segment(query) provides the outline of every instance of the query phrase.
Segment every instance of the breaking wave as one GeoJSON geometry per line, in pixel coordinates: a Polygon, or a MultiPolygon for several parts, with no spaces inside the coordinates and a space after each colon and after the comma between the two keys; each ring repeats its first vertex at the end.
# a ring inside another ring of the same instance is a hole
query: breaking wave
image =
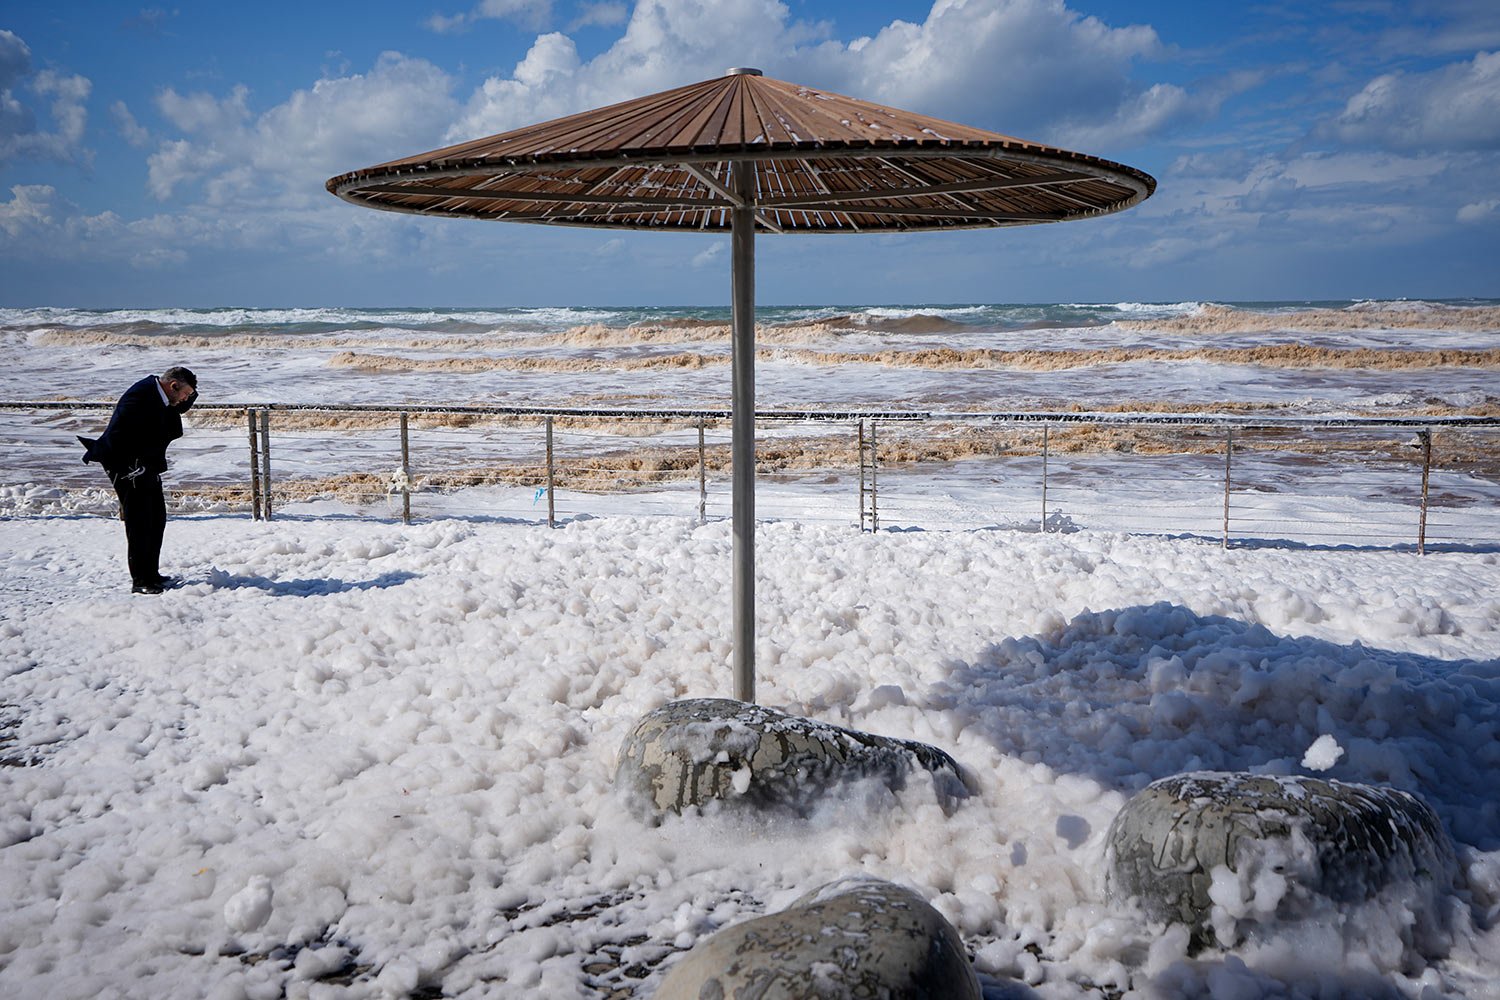
{"type": "MultiPolygon", "coordinates": [[[[33,343],[42,346],[121,346],[196,349],[200,350],[221,349],[284,350],[290,348],[316,348],[333,349],[370,344],[378,339],[367,334],[352,333],[336,334],[306,334],[290,339],[285,331],[250,330],[214,335],[176,332],[144,333],[131,329],[43,329],[34,334],[33,343]]],[[[470,350],[484,346],[483,341],[470,337],[416,334],[409,331],[400,331],[400,337],[378,337],[381,346],[396,348],[452,350],[470,350]]]]}
{"type": "Polygon", "coordinates": [[[913,350],[888,350],[856,355],[814,351],[782,352],[775,356],[822,364],[858,361],[892,366],[940,369],[1004,368],[1043,371],[1137,362],[1193,362],[1287,368],[1381,369],[1388,370],[1441,367],[1500,367],[1500,349],[1478,350],[1435,349],[1429,350],[1360,348],[1340,349],[1298,344],[1281,344],[1246,348],[1197,348],[1193,349],[1129,348],[1033,350],[1007,350],[936,348],[913,350]]]}
{"type": "Polygon", "coordinates": [[[470,374],[495,371],[550,372],[626,371],[670,369],[675,370],[702,368],[727,363],[727,357],[688,353],[606,359],[538,357],[493,357],[475,356],[418,358],[353,351],[344,351],[331,357],[328,364],[333,367],[345,367],[368,373],[408,372],[435,372],[470,374]]]}
{"type": "Polygon", "coordinates": [[[1224,305],[1206,304],[1190,313],[1162,318],[1117,321],[1121,328],[1143,331],[1205,334],[1273,332],[1328,332],[1377,329],[1423,329],[1482,332],[1491,331],[1500,332],[1500,306],[1464,306],[1425,302],[1416,303],[1380,301],[1356,303],[1345,308],[1319,308],[1282,311],[1249,310],[1224,305]]]}
{"type": "MultiPolygon", "coordinates": [[[[853,353],[790,349],[761,350],[757,355],[763,360],[819,365],[866,364],[933,370],[1000,368],[1045,371],[1137,362],[1191,362],[1283,368],[1376,369],[1393,370],[1446,367],[1500,368],[1500,349],[1466,350],[1337,349],[1296,344],[1242,348],[1047,350],[967,350],[940,348],[853,353]]],[[[477,356],[418,358],[345,350],[331,359],[330,365],[370,371],[438,371],[472,373],[501,370],[564,372],[701,368],[729,363],[727,355],[682,352],[641,357],[580,358],[477,356]]]]}

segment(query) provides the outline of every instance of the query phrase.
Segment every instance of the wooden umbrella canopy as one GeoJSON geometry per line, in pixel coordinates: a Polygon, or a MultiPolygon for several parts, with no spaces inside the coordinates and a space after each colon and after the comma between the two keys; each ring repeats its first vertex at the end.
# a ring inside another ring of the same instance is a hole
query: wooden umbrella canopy
{"type": "Polygon", "coordinates": [[[732,234],[732,436],[734,693],[742,701],[754,701],[754,239],[756,233],[865,233],[959,229],[1061,222],[1122,211],[1152,195],[1156,181],[1145,172],[1114,162],[765,77],[755,69],[731,69],[723,77],[343,174],[328,180],[327,190],[350,203],[393,212],[529,223],[623,229],[697,231],[732,234]]]}
{"type": "Polygon", "coordinates": [[[1153,177],[1122,164],[780,81],[751,70],[731,70],[727,76],[347,173],[328,180],[327,190],[352,203],[397,212],[546,224],[629,229],[731,230],[731,211],[741,203],[731,180],[735,163],[752,164],[755,228],[778,233],[873,232],[955,229],[1058,222],[1121,211],[1147,198],[1155,188],[1153,177]]]}

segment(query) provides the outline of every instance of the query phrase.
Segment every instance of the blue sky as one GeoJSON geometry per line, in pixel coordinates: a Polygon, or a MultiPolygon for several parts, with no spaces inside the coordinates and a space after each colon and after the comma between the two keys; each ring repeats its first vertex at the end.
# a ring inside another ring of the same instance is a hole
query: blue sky
{"type": "Polygon", "coordinates": [[[728,66],[756,65],[768,75],[1123,161],[1157,176],[1158,194],[1130,212],[1066,225],[908,236],[762,237],[758,242],[758,298],[765,304],[1500,297],[1500,5],[1491,0],[1199,3],[1092,0],[417,0],[144,6],[122,3],[10,0],[0,12],[0,306],[722,304],[730,297],[726,236],[633,234],[405,217],[358,209],[324,192],[324,179],[350,169],[718,75],[728,66]]]}

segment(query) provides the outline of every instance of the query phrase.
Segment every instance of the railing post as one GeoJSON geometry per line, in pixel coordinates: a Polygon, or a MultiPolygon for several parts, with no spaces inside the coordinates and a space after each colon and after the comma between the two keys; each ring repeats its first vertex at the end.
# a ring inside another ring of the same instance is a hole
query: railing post
{"type": "Polygon", "coordinates": [[[1041,496],[1041,509],[1040,532],[1044,533],[1048,531],[1047,504],[1048,479],[1049,439],[1049,425],[1043,423],[1042,457],[1041,496]]]}
{"type": "Polygon", "coordinates": [[[402,478],[401,486],[402,498],[402,514],[403,524],[410,525],[410,471],[408,421],[408,413],[402,410],[400,417],[401,468],[402,478]]]}
{"type": "Polygon", "coordinates": [[[698,440],[698,462],[699,484],[700,490],[698,515],[700,524],[706,523],[706,500],[707,496],[706,481],[705,420],[701,417],[697,420],[698,440]]]}
{"type": "Polygon", "coordinates": [[[866,477],[865,454],[864,421],[862,417],[857,423],[857,457],[859,472],[858,506],[859,510],[859,529],[862,534],[865,530],[866,518],[866,477]]]}
{"type": "Polygon", "coordinates": [[[549,414],[545,418],[546,458],[546,488],[548,503],[548,528],[555,528],[554,475],[553,436],[553,416],[549,414]]]}
{"type": "Polygon", "coordinates": [[[262,470],[261,476],[262,482],[261,496],[264,509],[264,519],[269,522],[272,518],[273,506],[273,485],[271,475],[271,443],[269,433],[269,409],[261,409],[260,414],[260,435],[262,470]]]}
{"type": "Polygon", "coordinates": [[[253,520],[261,520],[262,516],[256,419],[254,411],[248,407],[245,411],[248,427],[249,460],[250,468],[250,489],[253,520]]]}
{"type": "Polygon", "coordinates": [[[1227,550],[1229,539],[1229,523],[1231,479],[1231,464],[1233,445],[1232,434],[1233,426],[1229,424],[1226,428],[1225,451],[1224,490],[1223,501],[1223,525],[1222,548],[1227,550]]]}
{"type": "Polygon", "coordinates": [[[877,421],[872,418],[870,426],[870,506],[871,528],[872,533],[878,533],[878,457],[877,434],[877,421]]]}
{"type": "Polygon", "coordinates": [[[1419,431],[1423,452],[1421,499],[1418,542],[1418,555],[1425,555],[1425,538],[1427,523],[1429,496],[1429,486],[1432,450],[1431,430],[1419,431]]]}

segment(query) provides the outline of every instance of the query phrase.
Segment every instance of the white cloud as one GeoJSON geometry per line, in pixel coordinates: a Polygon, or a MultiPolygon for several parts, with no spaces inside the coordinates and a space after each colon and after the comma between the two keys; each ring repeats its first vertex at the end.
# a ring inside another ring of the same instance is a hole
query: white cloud
{"type": "Polygon", "coordinates": [[[622,2],[600,2],[582,4],[577,15],[569,26],[569,31],[585,27],[612,27],[625,24],[629,16],[629,8],[622,2]]]}
{"type": "Polygon", "coordinates": [[[44,147],[59,157],[75,156],[80,150],[87,119],[87,112],[84,103],[90,95],[92,87],[90,80],[78,75],[64,75],[48,69],[38,73],[31,87],[40,96],[51,98],[51,110],[55,131],[43,140],[44,147]]]}
{"type": "Polygon", "coordinates": [[[721,267],[721,261],[724,255],[727,242],[721,238],[713,242],[705,249],[695,254],[691,260],[691,266],[696,269],[700,269],[712,267],[717,268],[721,267]]]}
{"type": "Polygon", "coordinates": [[[0,30],[0,162],[13,158],[27,157],[88,162],[92,154],[82,145],[87,119],[85,103],[93,87],[87,78],[47,69],[32,73],[29,46],[11,31],[0,30]],[[15,92],[22,84],[48,108],[52,126],[50,130],[38,126],[36,111],[15,92]]]}
{"type": "Polygon", "coordinates": [[[433,14],[426,20],[425,25],[429,30],[439,34],[450,34],[460,32],[466,29],[470,21],[469,15],[461,13],[456,15],[433,14]]]}
{"type": "Polygon", "coordinates": [[[1106,109],[1101,106],[1087,108],[1070,121],[1060,124],[1052,138],[1060,145],[1087,150],[1135,145],[1167,133],[1178,127],[1210,121],[1218,115],[1225,101],[1260,84],[1266,78],[1260,72],[1238,71],[1196,85],[1193,89],[1159,83],[1122,97],[1107,117],[1099,117],[1106,109]]]}
{"type": "Polygon", "coordinates": [[[137,270],[148,270],[187,263],[195,250],[251,246],[223,221],[192,214],[160,215],[129,221],[108,210],[95,215],[78,214],[74,205],[55,203],[55,191],[49,186],[13,187],[15,198],[9,203],[0,203],[0,232],[11,238],[0,242],[0,253],[17,252],[31,259],[40,258],[73,262],[88,261],[116,263],[137,270]]]}
{"type": "Polygon", "coordinates": [[[51,223],[51,202],[56,190],[48,185],[16,185],[11,188],[12,199],[7,202],[0,202],[0,229],[13,238],[19,237],[28,230],[43,227],[51,223]]]}
{"type": "Polygon", "coordinates": [[[427,61],[385,52],[368,74],[321,80],[311,89],[295,92],[290,99],[262,115],[255,125],[258,165],[289,171],[310,166],[318,175],[342,171],[421,150],[439,138],[442,128],[459,110],[451,95],[452,79],[443,71],[427,61]]]}
{"type": "Polygon", "coordinates": [[[249,89],[242,84],[232,89],[230,94],[221,100],[205,93],[183,95],[168,87],[157,95],[156,102],[159,112],[181,131],[189,133],[221,133],[234,128],[250,118],[251,114],[248,108],[249,89]]]}
{"type": "Polygon", "coordinates": [[[139,148],[143,148],[149,145],[151,141],[150,131],[140,125],[125,102],[117,100],[110,106],[110,112],[119,133],[130,145],[139,148]]]}
{"type": "Polygon", "coordinates": [[[514,80],[525,88],[542,89],[562,81],[576,72],[580,64],[576,47],[569,37],[560,33],[550,33],[538,37],[530,50],[514,71],[514,80]]]}
{"type": "Polygon", "coordinates": [[[486,19],[498,19],[511,20],[524,27],[539,31],[552,20],[552,0],[484,0],[470,11],[453,15],[434,14],[426,21],[429,29],[439,33],[450,33],[464,30],[474,22],[486,19]]]}
{"type": "Polygon", "coordinates": [[[1486,199],[1486,200],[1468,203],[1461,207],[1456,214],[1456,221],[1466,224],[1472,224],[1484,222],[1500,215],[1500,199],[1486,199]]]}
{"type": "Polygon", "coordinates": [[[1152,28],[1137,26],[1114,28],[1068,9],[1060,0],[937,0],[923,23],[895,21],[873,36],[844,43],[831,39],[828,24],[795,20],[781,0],[638,0],[622,36],[607,50],[583,63],[565,35],[543,35],[508,77],[490,77],[472,96],[462,118],[448,131],[449,141],[461,141],[716,76],[732,65],[759,67],[772,76],[1046,142],[1066,127],[1072,133],[1127,142],[1212,113],[1231,87],[1201,96],[1174,86],[1142,87],[1131,81],[1133,62],[1160,54],[1161,44],[1152,28]],[[556,70],[539,76],[537,66],[556,70]]]}
{"type": "Polygon", "coordinates": [[[1467,62],[1459,62],[1425,73],[1389,73],[1375,78],[1349,100],[1341,113],[1319,130],[1321,135],[1350,143],[1374,145],[1395,149],[1439,148],[1444,149],[1479,149],[1500,147],[1500,52],[1480,52],[1467,62]]]}
{"type": "Polygon", "coordinates": [[[551,17],[552,0],[483,0],[473,12],[476,17],[503,19],[510,18],[533,23],[539,22],[544,23],[551,17]]]}
{"type": "Polygon", "coordinates": [[[0,90],[0,162],[19,151],[24,137],[35,133],[35,119],[30,110],[19,101],[10,90],[0,90]]]}
{"type": "Polygon", "coordinates": [[[1363,248],[1412,244],[1450,229],[1455,212],[1474,214],[1482,222],[1489,177],[1496,176],[1495,156],[1483,153],[1407,155],[1373,151],[1305,152],[1299,155],[1247,157],[1241,152],[1185,157],[1168,170],[1156,195],[1133,213],[1162,235],[1131,260],[1141,266],[1201,263],[1206,249],[1282,256],[1311,249],[1323,252],[1358,242],[1363,248]]]}
{"type": "Polygon", "coordinates": [[[923,24],[895,21],[857,49],[851,47],[839,54],[855,96],[865,97],[1033,139],[1044,139],[1058,121],[1106,121],[1138,91],[1128,78],[1132,61],[1157,55],[1162,47],[1154,30],[1144,26],[1114,27],[1069,9],[1061,0],[937,0],[923,24]]]}
{"type": "Polygon", "coordinates": [[[170,19],[178,16],[179,11],[175,9],[170,11],[160,8],[146,8],[141,10],[134,16],[126,18],[121,24],[122,28],[149,36],[162,36],[165,32],[165,26],[170,19]]]}
{"type": "Polygon", "coordinates": [[[30,49],[22,39],[9,30],[0,29],[0,92],[8,91],[30,71],[30,49]]]}
{"type": "Polygon", "coordinates": [[[1192,94],[1183,88],[1172,84],[1156,84],[1120,104],[1111,119],[1092,124],[1061,127],[1056,139],[1059,144],[1087,149],[1109,145],[1128,145],[1145,139],[1185,120],[1206,120],[1217,110],[1219,102],[1192,94]]]}
{"type": "Polygon", "coordinates": [[[212,148],[198,147],[188,140],[164,141],[157,151],[148,158],[148,188],[154,196],[163,200],[170,197],[178,184],[222,162],[222,154],[212,148]]]}
{"type": "Polygon", "coordinates": [[[1397,23],[1380,33],[1378,45],[1382,54],[1399,59],[1407,59],[1415,55],[1439,55],[1468,54],[1481,49],[1492,49],[1500,45],[1500,9],[1490,0],[1421,0],[1408,8],[1415,16],[1406,23],[1397,23]]]}
{"type": "Polygon", "coordinates": [[[449,141],[461,141],[651,93],[723,73],[731,56],[736,65],[764,64],[785,48],[794,48],[797,26],[787,26],[788,8],[776,0],[722,0],[709,9],[699,0],[639,0],[619,41],[587,63],[578,62],[576,49],[566,34],[541,35],[509,77],[490,77],[471,97],[462,117],[448,130],[449,141]]]}
{"type": "MultiPolygon", "coordinates": [[[[155,102],[164,124],[154,132],[148,164],[148,191],[172,205],[167,211],[139,218],[123,218],[111,210],[88,216],[47,187],[19,187],[0,206],[0,255],[97,262],[140,268],[168,268],[245,255],[270,255],[282,260],[323,260],[331,253],[367,261],[421,261],[431,271],[443,260],[472,258],[471,243],[485,243],[466,227],[430,226],[417,219],[352,209],[329,195],[323,185],[329,176],[438,145],[444,129],[462,109],[452,95],[453,79],[430,63],[388,52],[366,73],[324,78],[268,109],[255,108],[253,94],[241,86],[219,94],[161,91],[155,102]]],[[[124,134],[140,137],[134,117],[124,105],[112,111],[124,134]]]]}
{"type": "Polygon", "coordinates": [[[168,88],[157,97],[159,111],[189,137],[164,140],[148,160],[150,189],[157,198],[169,198],[186,182],[199,181],[209,202],[222,205],[253,197],[262,210],[306,204],[327,197],[321,185],[328,176],[437,145],[443,128],[459,110],[451,95],[452,79],[429,62],[385,52],[369,73],[319,80],[309,89],[296,91],[286,101],[258,115],[249,108],[249,90],[238,86],[222,99],[202,93],[184,95],[168,88]]]}

